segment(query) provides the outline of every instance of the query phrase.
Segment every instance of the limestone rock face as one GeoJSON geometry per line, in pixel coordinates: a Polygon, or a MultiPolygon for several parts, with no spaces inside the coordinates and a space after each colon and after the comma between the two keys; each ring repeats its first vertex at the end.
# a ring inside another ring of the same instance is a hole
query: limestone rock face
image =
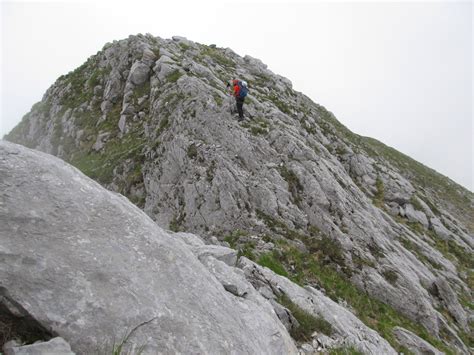
{"type": "Polygon", "coordinates": [[[416,355],[443,355],[444,353],[439,351],[430,344],[417,336],[411,332],[403,328],[399,327],[395,327],[393,331],[394,335],[399,342],[404,346],[412,353],[416,355]]]}
{"type": "MultiPolygon", "coordinates": [[[[474,229],[473,194],[447,178],[374,139],[360,136],[348,130],[326,109],[293,89],[290,81],[274,73],[261,61],[248,55],[243,57],[229,49],[203,45],[181,37],[163,39],[146,34],[134,36],[108,44],[73,72],[58,79],[6,139],[61,157],[107,188],[127,197],[159,225],[173,231],[199,234],[206,242],[235,249],[259,262],[276,260],[282,265],[270,264],[290,277],[304,276],[303,281],[330,293],[331,283],[308,266],[314,261],[322,269],[335,270],[344,281],[356,286],[360,296],[382,302],[399,315],[422,326],[434,340],[440,338],[456,352],[469,352],[458,336],[469,328],[472,311],[467,304],[473,299],[469,273],[473,268],[474,229]],[[245,121],[239,124],[231,112],[236,103],[226,90],[226,81],[236,77],[248,82],[250,92],[244,103],[245,121]],[[431,292],[434,284],[448,283],[441,293],[431,292]],[[297,263],[295,254],[307,261],[297,263]],[[456,300],[446,302],[448,294],[456,300]]],[[[222,249],[213,251],[207,244],[200,260],[205,263],[219,252],[225,265],[232,267],[236,254],[222,249]]],[[[224,287],[240,296],[246,288],[235,281],[224,287]]],[[[352,307],[357,306],[349,293],[340,297],[352,307]]],[[[354,313],[364,313],[360,307],[354,313]]]]}
{"type": "Polygon", "coordinates": [[[255,291],[252,298],[237,297],[226,291],[222,285],[194,255],[186,243],[162,230],[147,216],[124,197],[106,190],[61,160],[36,151],[0,141],[0,276],[3,296],[12,301],[44,326],[68,341],[75,352],[82,354],[91,354],[105,342],[124,337],[136,326],[126,346],[131,349],[145,345],[144,353],[237,353],[286,354],[297,353],[293,341],[267,301],[255,291]]]}
{"type": "Polygon", "coordinates": [[[245,258],[241,258],[239,262],[239,266],[244,272],[247,279],[266,297],[270,299],[276,299],[279,295],[284,294],[297,305],[309,313],[317,316],[321,316],[331,324],[335,330],[333,336],[334,342],[342,345],[355,347],[360,351],[366,354],[398,354],[387,341],[376,332],[366,326],[351,313],[343,307],[322,294],[321,292],[309,286],[305,288],[300,287],[287,279],[274,273],[269,269],[261,267],[245,258]]]}
{"type": "Polygon", "coordinates": [[[30,345],[22,345],[18,344],[14,341],[11,341],[5,344],[3,350],[5,355],[76,355],[71,350],[70,346],[63,338],[57,337],[45,342],[40,342],[30,345]]]}

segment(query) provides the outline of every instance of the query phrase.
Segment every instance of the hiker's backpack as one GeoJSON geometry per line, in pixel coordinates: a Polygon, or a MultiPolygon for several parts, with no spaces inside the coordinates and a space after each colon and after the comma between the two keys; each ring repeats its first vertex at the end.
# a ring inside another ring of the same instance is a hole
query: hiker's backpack
{"type": "Polygon", "coordinates": [[[239,98],[245,98],[247,95],[249,90],[248,89],[247,83],[244,81],[240,81],[238,82],[239,90],[239,98]]]}

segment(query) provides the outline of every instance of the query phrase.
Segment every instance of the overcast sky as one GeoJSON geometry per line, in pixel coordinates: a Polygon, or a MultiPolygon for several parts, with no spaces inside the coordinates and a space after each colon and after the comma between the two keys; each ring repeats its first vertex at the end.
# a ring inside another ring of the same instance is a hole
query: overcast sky
{"type": "Polygon", "coordinates": [[[129,34],[148,33],[165,38],[178,34],[197,42],[231,48],[241,55],[247,54],[260,59],[273,71],[290,79],[294,87],[334,113],[341,122],[356,133],[378,139],[445,175],[473,191],[473,86],[472,57],[473,39],[472,28],[473,2],[361,2],[231,1],[202,1],[182,2],[175,0],[146,2],[117,0],[112,2],[1,2],[1,105],[0,137],[9,132],[41,97],[57,77],[74,69],[112,40],[126,38],[129,34]]]}

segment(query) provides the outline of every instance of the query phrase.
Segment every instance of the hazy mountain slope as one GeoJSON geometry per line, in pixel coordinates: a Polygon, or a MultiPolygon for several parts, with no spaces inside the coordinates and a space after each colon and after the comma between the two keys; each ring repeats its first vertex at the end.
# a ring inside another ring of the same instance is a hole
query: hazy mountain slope
{"type": "Polygon", "coordinates": [[[299,282],[322,288],[334,299],[349,304],[357,316],[397,346],[391,329],[398,324],[410,329],[446,352],[448,348],[467,353],[466,343],[472,344],[471,332],[473,273],[472,202],[473,194],[455,183],[381,143],[352,133],[339,123],[330,112],[293,90],[288,80],[271,72],[257,59],[239,56],[231,50],[202,45],[177,37],[171,40],[139,35],[107,45],[75,71],[59,78],[6,139],[54,154],[73,164],[108,188],[124,194],[161,225],[174,230],[191,231],[226,241],[260,263],[299,282]],[[250,93],[245,106],[249,119],[240,125],[229,112],[232,101],[225,93],[225,81],[236,76],[249,81],[250,93]]]}

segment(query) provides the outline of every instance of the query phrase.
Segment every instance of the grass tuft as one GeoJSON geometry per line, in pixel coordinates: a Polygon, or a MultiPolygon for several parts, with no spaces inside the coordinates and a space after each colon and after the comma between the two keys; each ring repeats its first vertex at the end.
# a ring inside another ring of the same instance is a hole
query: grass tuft
{"type": "Polygon", "coordinates": [[[325,320],[324,318],[315,316],[304,310],[293,302],[283,293],[277,300],[280,304],[288,309],[299,323],[299,326],[294,328],[290,331],[291,336],[297,341],[301,341],[302,342],[312,340],[311,335],[315,332],[319,332],[329,336],[333,334],[333,329],[330,323],[325,320]]]}

